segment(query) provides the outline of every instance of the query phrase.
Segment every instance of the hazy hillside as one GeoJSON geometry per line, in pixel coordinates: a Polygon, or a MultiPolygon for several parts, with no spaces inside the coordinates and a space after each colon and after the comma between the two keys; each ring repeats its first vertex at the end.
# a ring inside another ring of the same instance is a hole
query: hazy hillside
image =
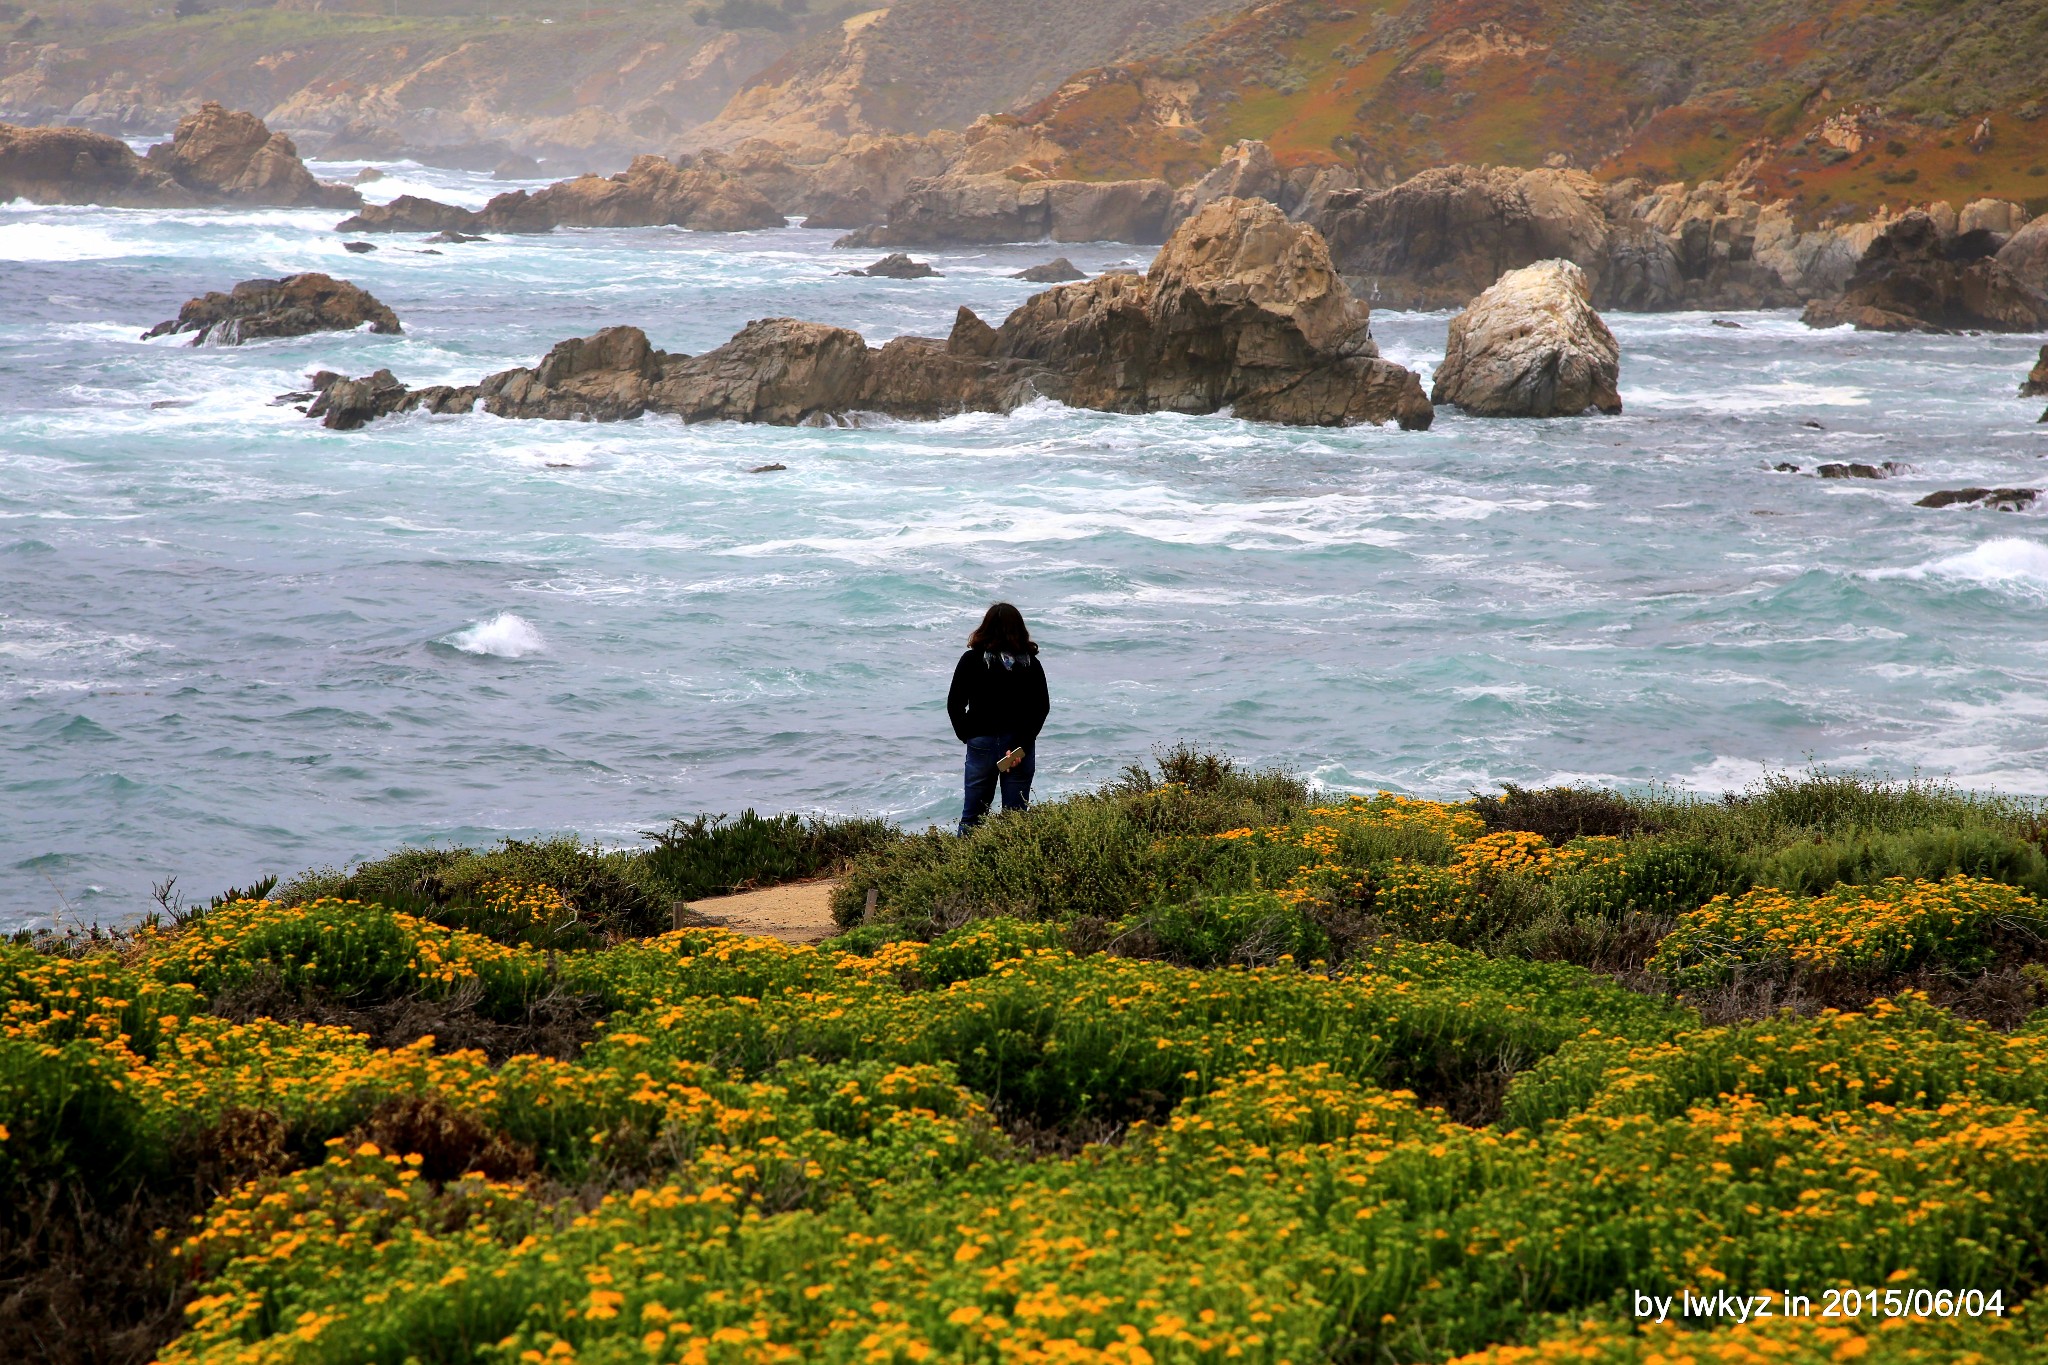
{"type": "Polygon", "coordinates": [[[756,135],[799,140],[861,132],[923,132],[940,127],[963,127],[979,116],[1024,106],[1053,92],[1076,71],[1098,64],[1141,60],[1180,49],[1209,23],[1239,11],[1243,0],[900,0],[895,5],[850,19],[840,32],[813,41],[752,81],[709,131],[723,142],[756,135]]]}
{"type": "Polygon", "coordinates": [[[845,11],[812,15],[796,0],[787,9],[736,0],[713,7],[646,4],[596,10],[555,0],[490,1],[491,14],[463,14],[451,0],[388,0],[374,13],[258,7],[186,14],[100,0],[21,13],[18,0],[0,0],[0,33],[14,33],[0,57],[0,118],[26,122],[82,122],[110,131],[162,131],[202,99],[217,99],[293,131],[334,130],[354,121],[378,125],[415,142],[452,143],[504,139],[524,145],[649,150],[715,114],[744,80],[820,28],[834,29],[845,11]]]}
{"type": "Polygon", "coordinates": [[[1172,54],[1085,71],[1024,115],[1071,150],[1073,171],[1094,177],[1142,173],[1185,178],[1237,138],[1267,138],[1285,163],[1353,163],[1381,180],[1452,160],[1536,165],[1556,156],[1605,173],[1694,180],[1750,167],[1769,188],[1798,191],[1810,205],[1993,192],[2028,199],[2048,195],[2048,119],[2039,119],[2048,89],[2048,7],[2035,0],[1843,0],[1825,7],[1793,0],[1725,0],[1676,6],[1655,0],[1279,0],[1251,8],[1172,54]],[[1987,113],[1993,122],[1989,144],[1973,150],[1967,140],[1987,113]]]}

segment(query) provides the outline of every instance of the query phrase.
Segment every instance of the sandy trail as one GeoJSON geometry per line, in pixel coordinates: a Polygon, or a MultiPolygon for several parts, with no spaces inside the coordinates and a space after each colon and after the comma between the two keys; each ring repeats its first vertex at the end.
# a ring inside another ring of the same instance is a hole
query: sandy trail
{"type": "Polygon", "coordinates": [[[703,920],[740,933],[770,937],[792,944],[814,944],[838,932],[830,912],[829,899],[840,879],[825,878],[690,902],[688,909],[703,920]]]}

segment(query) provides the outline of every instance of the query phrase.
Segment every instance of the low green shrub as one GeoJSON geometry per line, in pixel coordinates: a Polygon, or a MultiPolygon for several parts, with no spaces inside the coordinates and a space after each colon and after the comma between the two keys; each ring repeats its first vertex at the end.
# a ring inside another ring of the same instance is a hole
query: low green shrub
{"type": "Polygon", "coordinates": [[[1672,916],[1697,908],[1717,895],[1746,889],[1750,880],[1739,862],[1718,848],[1697,840],[1644,837],[1628,841],[1619,858],[1600,861],[1556,879],[1551,890],[1554,908],[1567,916],[1596,916],[1616,921],[1629,915],[1672,916]]]}
{"type": "Polygon", "coordinates": [[[1816,896],[1839,884],[1871,884],[1890,878],[1936,881],[1958,874],[2019,886],[2037,895],[2048,895],[2048,864],[2039,847],[2018,836],[1983,826],[1961,828],[1949,826],[1890,833],[1879,833],[1790,845],[1761,860],[1754,874],[1754,883],[1799,895],[1816,896]]]}
{"type": "Polygon", "coordinates": [[[664,831],[649,833],[654,845],[638,855],[635,865],[643,879],[671,899],[691,900],[828,874],[858,855],[889,846],[903,837],[902,830],[885,820],[873,818],[832,819],[785,814],[765,818],[749,808],[738,817],[700,815],[689,821],[677,819],[664,831]]]}
{"type": "Polygon", "coordinates": [[[1307,786],[1284,773],[1241,771],[1227,760],[1181,748],[1163,753],[1156,772],[1135,766],[1101,789],[990,818],[963,838],[932,829],[855,858],[833,899],[834,918],[844,927],[861,922],[868,890],[877,891],[879,918],[906,924],[926,936],[993,912],[1042,920],[1081,917],[1116,919],[1159,898],[1168,882],[1176,896],[1243,889],[1255,882],[1254,862],[1228,846],[1197,851],[1175,840],[1285,822],[1309,807],[1307,786]]]}
{"type": "Polygon", "coordinates": [[[288,905],[324,899],[374,902],[452,926],[506,937],[501,940],[557,947],[592,946],[606,936],[642,936],[669,928],[669,901],[638,865],[639,851],[602,849],[568,835],[533,840],[507,839],[489,849],[409,847],[343,872],[331,868],[307,871],[274,891],[270,899],[288,905]],[[502,921],[488,914],[476,915],[492,883],[550,887],[561,896],[574,916],[559,922],[502,921]]]}
{"type": "Polygon", "coordinates": [[[1559,787],[1527,789],[1504,783],[1502,793],[1496,797],[1474,794],[1473,807],[1490,832],[1523,831],[1536,833],[1559,847],[1581,836],[1625,837],[1658,832],[1663,827],[1652,815],[1616,792],[1580,787],[1559,787]]]}

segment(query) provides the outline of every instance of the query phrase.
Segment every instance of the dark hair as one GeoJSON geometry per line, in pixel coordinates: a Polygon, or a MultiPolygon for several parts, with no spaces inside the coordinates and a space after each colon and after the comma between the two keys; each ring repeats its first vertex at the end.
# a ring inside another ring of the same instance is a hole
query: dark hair
{"type": "Polygon", "coordinates": [[[980,624],[971,635],[968,642],[969,648],[1017,655],[1038,653],[1039,647],[1032,639],[1019,609],[1008,602],[996,602],[989,607],[980,624]]]}

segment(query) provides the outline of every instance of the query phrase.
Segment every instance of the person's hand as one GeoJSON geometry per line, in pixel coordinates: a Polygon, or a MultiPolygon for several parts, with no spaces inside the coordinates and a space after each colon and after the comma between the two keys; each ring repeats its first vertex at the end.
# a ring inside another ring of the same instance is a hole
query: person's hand
{"type": "Polygon", "coordinates": [[[1011,750],[999,759],[996,766],[999,772],[1006,774],[1023,762],[1024,750],[1020,747],[1011,750]]]}

